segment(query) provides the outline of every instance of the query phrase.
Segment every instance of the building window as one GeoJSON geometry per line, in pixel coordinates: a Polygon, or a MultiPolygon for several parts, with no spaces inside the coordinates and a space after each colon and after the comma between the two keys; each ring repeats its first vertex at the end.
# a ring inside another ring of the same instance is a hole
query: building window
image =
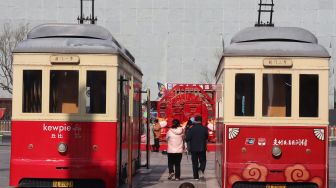
{"type": "Polygon", "coordinates": [[[102,113],[100,114],[106,113],[106,71],[87,71],[86,90],[86,113],[102,113]]]}
{"type": "Polygon", "coordinates": [[[318,81],[319,83],[318,75],[310,75],[306,74],[308,75],[300,75],[300,90],[299,97],[300,95],[299,104],[299,116],[302,117],[318,117],[318,112],[319,86],[318,81]]]}
{"type": "Polygon", "coordinates": [[[291,103],[292,83],[292,79],[290,74],[264,74],[263,77],[263,112],[263,116],[268,117],[290,117],[291,115],[291,103]]]}
{"type": "Polygon", "coordinates": [[[235,116],[254,116],[254,112],[255,94],[255,75],[253,74],[237,74],[235,80],[235,116]]]}
{"type": "Polygon", "coordinates": [[[23,94],[22,98],[23,102],[22,111],[25,113],[41,113],[42,99],[42,70],[23,70],[23,94]]]}
{"type": "Polygon", "coordinates": [[[54,70],[50,71],[50,88],[49,109],[50,113],[78,113],[78,89],[79,81],[78,77],[79,75],[78,71],[68,70],[54,70]]]}

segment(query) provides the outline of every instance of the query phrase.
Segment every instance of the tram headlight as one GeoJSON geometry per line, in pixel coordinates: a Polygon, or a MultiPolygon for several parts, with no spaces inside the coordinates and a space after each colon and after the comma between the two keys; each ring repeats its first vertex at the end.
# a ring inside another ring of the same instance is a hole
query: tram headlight
{"type": "Polygon", "coordinates": [[[66,144],[62,142],[58,145],[58,152],[61,153],[65,153],[66,152],[68,148],[66,144]]]}
{"type": "Polygon", "coordinates": [[[278,146],[273,146],[272,151],[272,155],[277,158],[281,156],[282,152],[281,148],[278,146]]]}

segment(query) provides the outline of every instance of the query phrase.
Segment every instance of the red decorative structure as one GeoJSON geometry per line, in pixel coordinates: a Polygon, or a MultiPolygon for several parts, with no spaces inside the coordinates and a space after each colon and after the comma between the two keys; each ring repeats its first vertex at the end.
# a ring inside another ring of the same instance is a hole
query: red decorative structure
{"type": "Polygon", "coordinates": [[[0,108],[0,120],[4,117],[6,110],[6,108],[0,108]]]}
{"type": "MultiPolygon", "coordinates": [[[[157,112],[158,110],[158,118],[167,120],[167,126],[162,128],[161,136],[161,140],[165,142],[165,136],[168,129],[172,124],[172,120],[176,119],[180,120],[181,124],[184,126],[190,118],[198,115],[202,116],[202,124],[207,127],[209,124],[214,125],[215,115],[215,85],[209,84],[168,84],[168,89],[170,89],[168,92],[158,103],[157,112]]],[[[215,142],[215,136],[213,128],[209,128],[209,141],[215,142]]]]}

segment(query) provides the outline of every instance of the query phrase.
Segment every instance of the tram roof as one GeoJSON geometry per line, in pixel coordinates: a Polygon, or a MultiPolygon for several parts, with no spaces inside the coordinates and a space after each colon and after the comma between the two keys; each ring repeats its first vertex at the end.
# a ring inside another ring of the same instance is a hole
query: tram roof
{"type": "Polygon", "coordinates": [[[118,42],[112,35],[109,31],[102,27],[97,25],[87,24],[67,24],[56,23],[52,24],[43,24],[36,27],[31,30],[27,35],[27,39],[19,43],[13,52],[18,53],[60,53],[71,54],[75,53],[92,54],[119,54],[123,56],[127,61],[134,63],[134,58],[130,52],[125,48],[121,45],[118,42]]]}
{"type": "Polygon", "coordinates": [[[224,49],[224,56],[260,56],[293,57],[330,57],[328,51],[322,46],[318,44],[318,40],[312,33],[307,30],[301,28],[293,27],[251,27],[243,30],[239,32],[233,37],[229,46],[224,49]]]}

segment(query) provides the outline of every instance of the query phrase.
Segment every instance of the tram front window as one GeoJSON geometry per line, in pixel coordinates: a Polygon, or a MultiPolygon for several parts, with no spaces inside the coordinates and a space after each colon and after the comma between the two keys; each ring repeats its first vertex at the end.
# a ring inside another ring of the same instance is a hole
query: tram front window
{"type": "Polygon", "coordinates": [[[24,70],[23,73],[23,94],[22,98],[23,102],[22,111],[25,113],[41,113],[42,99],[42,71],[40,70],[24,70]]]}
{"type": "Polygon", "coordinates": [[[254,112],[255,92],[255,75],[253,74],[237,74],[235,80],[235,116],[254,116],[254,112]]]}
{"type": "Polygon", "coordinates": [[[106,71],[87,71],[86,92],[86,113],[106,113],[106,71]]]}
{"type": "Polygon", "coordinates": [[[51,70],[50,73],[50,88],[49,109],[50,113],[78,113],[78,92],[79,78],[78,80],[79,75],[78,71],[68,70],[51,70]]]}
{"type": "Polygon", "coordinates": [[[300,75],[300,90],[299,109],[299,113],[300,117],[318,117],[318,89],[319,88],[318,81],[318,75],[300,75]]]}
{"type": "Polygon", "coordinates": [[[263,109],[263,116],[268,117],[290,117],[291,115],[291,107],[292,79],[290,74],[264,74],[263,77],[263,109]]]}

